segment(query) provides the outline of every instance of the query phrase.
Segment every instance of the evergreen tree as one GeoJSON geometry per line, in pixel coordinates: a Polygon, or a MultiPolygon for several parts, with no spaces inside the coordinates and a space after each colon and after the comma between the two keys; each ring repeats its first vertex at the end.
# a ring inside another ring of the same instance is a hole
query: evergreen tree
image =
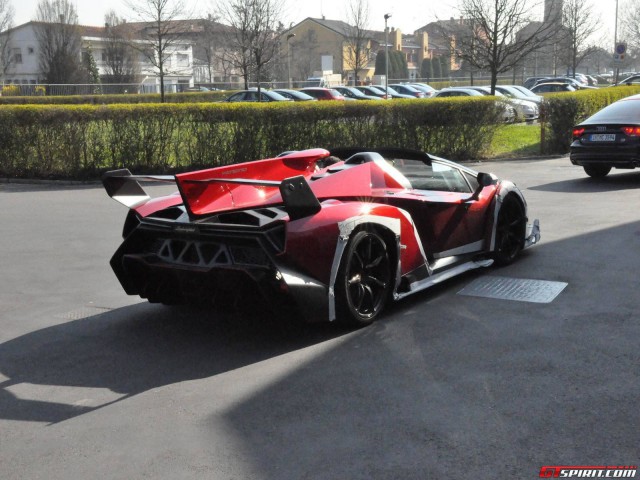
{"type": "Polygon", "coordinates": [[[431,78],[429,74],[430,64],[430,59],[426,58],[424,59],[423,59],[421,63],[420,74],[420,78],[429,80],[431,78]]]}
{"type": "Polygon", "coordinates": [[[99,73],[95,59],[92,53],[90,45],[83,56],[85,71],[86,69],[88,83],[95,86],[91,89],[93,94],[100,94],[101,90],[100,86],[101,82],[99,73]]]}
{"type": "Polygon", "coordinates": [[[386,58],[385,50],[379,50],[376,56],[375,68],[374,75],[384,75],[385,73],[385,56],[386,58]]]}
{"type": "Polygon", "coordinates": [[[442,56],[439,60],[440,60],[441,66],[442,77],[447,78],[450,76],[451,69],[450,66],[450,57],[446,56],[442,56]]]}
{"type": "Polygon", "coordinates": [[[439,58],[434,58],[432,62],[434,79],[438,80],[442,78],[442,72],[441,63],[439,58]]]}
{"type": "Polygon", "coordinates": [[[397,51],[398,65],[398,70],[396,78],[397,79],[405,80],[409,78],[408,66],[405,54],[401,51],[397,51]]]}

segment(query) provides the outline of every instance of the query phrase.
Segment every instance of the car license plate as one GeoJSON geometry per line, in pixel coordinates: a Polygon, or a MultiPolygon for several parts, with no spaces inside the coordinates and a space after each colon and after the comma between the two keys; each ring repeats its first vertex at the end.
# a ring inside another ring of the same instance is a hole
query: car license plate
{"type": "Polygon", "coordinates": [[[590,141],[597,142],[610,142],[615,141],[617,135],[613,134],[593,134],[591,135],[590,136],[590,141]]]}

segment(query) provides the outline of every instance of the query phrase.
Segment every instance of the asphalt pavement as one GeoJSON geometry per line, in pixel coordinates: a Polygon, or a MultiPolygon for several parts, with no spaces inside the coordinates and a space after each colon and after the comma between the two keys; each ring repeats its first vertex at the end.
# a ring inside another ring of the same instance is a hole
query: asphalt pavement
{"type": "Polygon", "coordinates": [[[639,372],[640,171],[615,171],[602,181],[593,181],[565,158],[471,164],[473,168],[513,180],[524,191],[532,217],[540,219],[542,240],[508,267],[475,271],[394,304],[373,326],[354,331],[327,324],[309,326],[249,303],[222,311],[152,305],[124,293],[107,263],[119,244],[126,209],[110,199],[99,185],[0,184],[0,454],[0,478],[5,479],[228,479],[247,480],[328,479],[537,479],[542,465],[638,465],[640,449],[639,372]],[[549,304],[459,295],[459,290],[486,276],[564,282],[568,286],[549,304]]]}

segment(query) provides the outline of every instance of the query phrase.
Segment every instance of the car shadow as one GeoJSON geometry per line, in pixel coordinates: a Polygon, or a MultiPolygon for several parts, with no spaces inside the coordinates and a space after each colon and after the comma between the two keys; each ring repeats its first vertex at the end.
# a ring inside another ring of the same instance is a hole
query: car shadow
{"type": "Polygon", "coordinates": [[[640,188],[640,172],[634,172],[618,173],[614,170],[609,175],[601,179],[594,179],[586,176],[583,178],[559,181],[537,186],[529,187],[528,190],[561,193],[579,193],[602,192],[619,191],[640,188]]]}
{"type": "Polygon", "coordinates": [[[0,345],[0,374],[7,379],[0,382],[0,419],[56,423],[78,416],[154,388],[187,380],[209,377],[315,344],[348,333],[347,329],[335,324],[306,324],[291,315],[281,316],[255,308],[224,312],[213,312],[193,307],[170,307],[141,303],[31,332],[0,345]],[[116,393],[117,400],[97,406],[72,405],[48,401],[23,399],[12,393],[12,388],[22,385],[100,388],[116,393]]]}

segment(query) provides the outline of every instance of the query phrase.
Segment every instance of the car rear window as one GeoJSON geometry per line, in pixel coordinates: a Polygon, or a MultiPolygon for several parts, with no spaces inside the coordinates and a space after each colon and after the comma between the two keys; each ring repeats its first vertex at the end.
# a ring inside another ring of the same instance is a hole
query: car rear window
{"type": "Polygon", "coordinates": [[[625,100],[616,102],[606,107],[589,118],[583,123],[640,123],[640,99],[636,99],[632,100],[625,100]]]}

